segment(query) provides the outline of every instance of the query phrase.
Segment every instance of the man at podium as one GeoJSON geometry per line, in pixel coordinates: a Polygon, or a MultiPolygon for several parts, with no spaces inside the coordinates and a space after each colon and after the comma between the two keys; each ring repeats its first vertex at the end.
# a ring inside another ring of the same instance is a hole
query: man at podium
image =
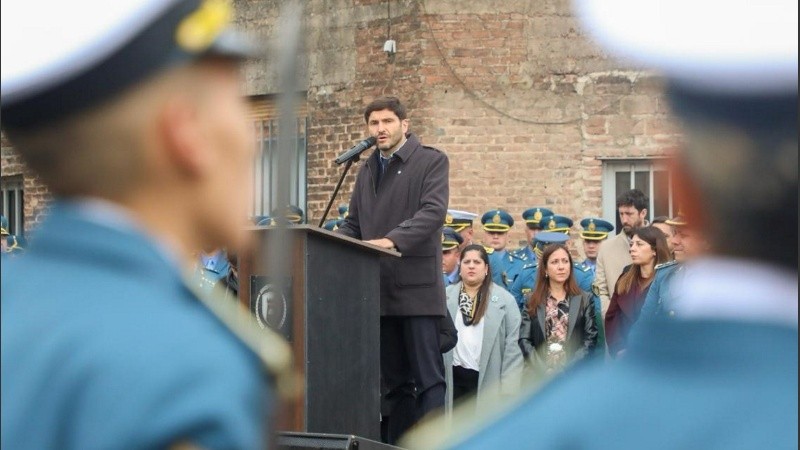
{"type": "Polygon", "coordinates": [[[439,348],[438,323],[445,313],[440,230],[445,218],[449,193],[449,164],[447,156],[439,150],[422,145],[414,134],[408,132],[409,123],[404,105],[395,97],[381,97],[368,104],[364,114],[369,134],[377,139],[377,151],[373,153],[359,169],[347,216],[338,231],[344,234],[383,248],[394,249],[402,254],[402,258],[382,257],[380,278],[381,342],[381,374],[386,390],[383,412],[388,412],[385,440],[394,444],[402,433],[428,412],[444,405],[445,385],[443,363],[439,348]]]}

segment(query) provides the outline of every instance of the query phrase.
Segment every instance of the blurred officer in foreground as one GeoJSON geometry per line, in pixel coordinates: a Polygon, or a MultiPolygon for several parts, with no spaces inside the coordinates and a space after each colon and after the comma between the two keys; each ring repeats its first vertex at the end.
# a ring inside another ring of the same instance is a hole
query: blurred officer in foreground
{"type": "Polygon", "coordinates": [[[522,261],[506,248],[508,243],[508,233],[514,224],[514,219],[509,213],[501,209],[494,209],[484,213],[481,219],[486,238],[485,247],[489,256],[493,282],[508,290],[513,283],[522,267],[522,261]]]}
{"type": "Polygon", "coordinates": [[[663,71],[667,78],[672,109],[683,122],[687,144],[675,162],[676,196],[686,215],[689,229],[702,230],[710,245],[709,255],[685,263],[693,275],[671,287],[683,294],[674,303],[675,319],[654,319],[644,325],[623,358],[610,365],[588,364],[576,367],[504,412],[495,414],[483,423],[457,427],[447,442],[409,441],[409,449],[425,442],[425,447],[481,448],[580,448],[651,449],[693,448],[712,449],[797,449],[798,393],[797,265],[798,223],[798,83],[798,3],[792,0],[761,3],[733,1],[720,8],[718,2],[700,1],[585,0],[579,12],[601,43],[663,71]],[[604,412],[609,421],[584,420],[604,412]]]}
{"type": "Polygon", "coordinates": [[[239,62],[252,48],[227,27],[233,13],[228,3],[215,0],[17,1],[2,2],[2,73],[0,79],[3,130],[19,153],[57,197],[29,249],[12,264],[2,264],[2,378],[2,449],[95,449],[164,448],[181,445],[209,448],[264,448],[276,402],[273,375],[283,378],[289,364],[288,347],[272,333],[257,329],[237,302],[221,302],[203,297],[189,280],[196,250],[206,248],[242,248],[245,244],[253,150],[246,103],[240,95],[239,62]]]}

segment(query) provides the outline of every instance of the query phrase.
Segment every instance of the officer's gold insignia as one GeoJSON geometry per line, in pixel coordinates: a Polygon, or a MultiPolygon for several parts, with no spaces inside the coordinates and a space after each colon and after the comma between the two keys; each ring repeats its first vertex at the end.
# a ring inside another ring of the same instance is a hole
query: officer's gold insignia
{"type": "Polygon", "coordinates": [[[537,209],[533,216],[533,219],[537,222],[539,222],[541,219],[543,215],[541,211],[538,209],[537,209]]]}
{"type": "Polygon", "coordinates": [[[447,224],[451,224],[453,222],[453,218],[452,215],[448,214],[445,217],[445,223],[447,224]]]}
{"type": "Polygon", "coordinates": [[[494,224],[498,224],[501,222],[501,218],[499,213],[496,213],[492,219],[492,221],[494,224]]]}
{"type": "Polygon", "coordinates": [[[594,231],[596,230],[596,226],[592,219],[590,219],[590,221],[588,225],[588,230],[590,231],[594,231]]]}
{"type": "Polygon", "coordinates": [[[556,227],[556,223],[554,219],[551,219],[548,224],[548,228],[551,229],[555,229],[556,227]]]}
{"type": "Polygon", "coordinates": [[[183,50],[191,52],[197,52],[206,49],[219,35],[231,19],[233,14],[231,5],[228,1],[222,0],[206,0],[201,3],[199,8],[184,18],[178,26],[176,32],[176,40],[178,44],[183,50]]]}

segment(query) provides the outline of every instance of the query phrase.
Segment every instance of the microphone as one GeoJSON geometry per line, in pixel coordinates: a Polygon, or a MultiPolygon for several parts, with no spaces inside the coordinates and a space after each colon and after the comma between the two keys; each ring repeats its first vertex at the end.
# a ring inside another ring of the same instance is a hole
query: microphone
{"type": "Polygon", "coordinates": [[[337,164],[341,164],[348,161],[374,145],[377,141],[375,137],[370,137],[360,142],[344,153],[337,158],[333,161],[337,164]]]}

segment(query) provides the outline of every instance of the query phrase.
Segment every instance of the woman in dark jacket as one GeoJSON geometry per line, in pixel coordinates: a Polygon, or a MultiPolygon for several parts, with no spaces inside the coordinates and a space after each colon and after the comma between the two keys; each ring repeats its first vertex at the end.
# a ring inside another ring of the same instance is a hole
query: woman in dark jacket
{"type": "Polygon", "coordinates": [[[594,317],[595,311],[589,294],[581,290],[577,285],[572,272],[573,263],[572,257],[564,244],[550,244],[544,250],[540,259],[535,290],[528,298],[522,314],[522,322],[520,330],[520,344],[528,369],[540,374],[550,374],[558,371],[570,362],[591,356],[597,343],[597,329],[594,317]]]}
{"type": "Polygon", "coordinates": [[[615,358],[626,348],[628,335],[633,324],[637,321],[652,281],[655,266],[671,259],[665,236],[661,229],[651,226],[636,229],[632,232],[630,252],[632,264],[626,267],[615,285],[609,308],[605,317],[605,324],[606,340],[610,355],[615,358]]]}

